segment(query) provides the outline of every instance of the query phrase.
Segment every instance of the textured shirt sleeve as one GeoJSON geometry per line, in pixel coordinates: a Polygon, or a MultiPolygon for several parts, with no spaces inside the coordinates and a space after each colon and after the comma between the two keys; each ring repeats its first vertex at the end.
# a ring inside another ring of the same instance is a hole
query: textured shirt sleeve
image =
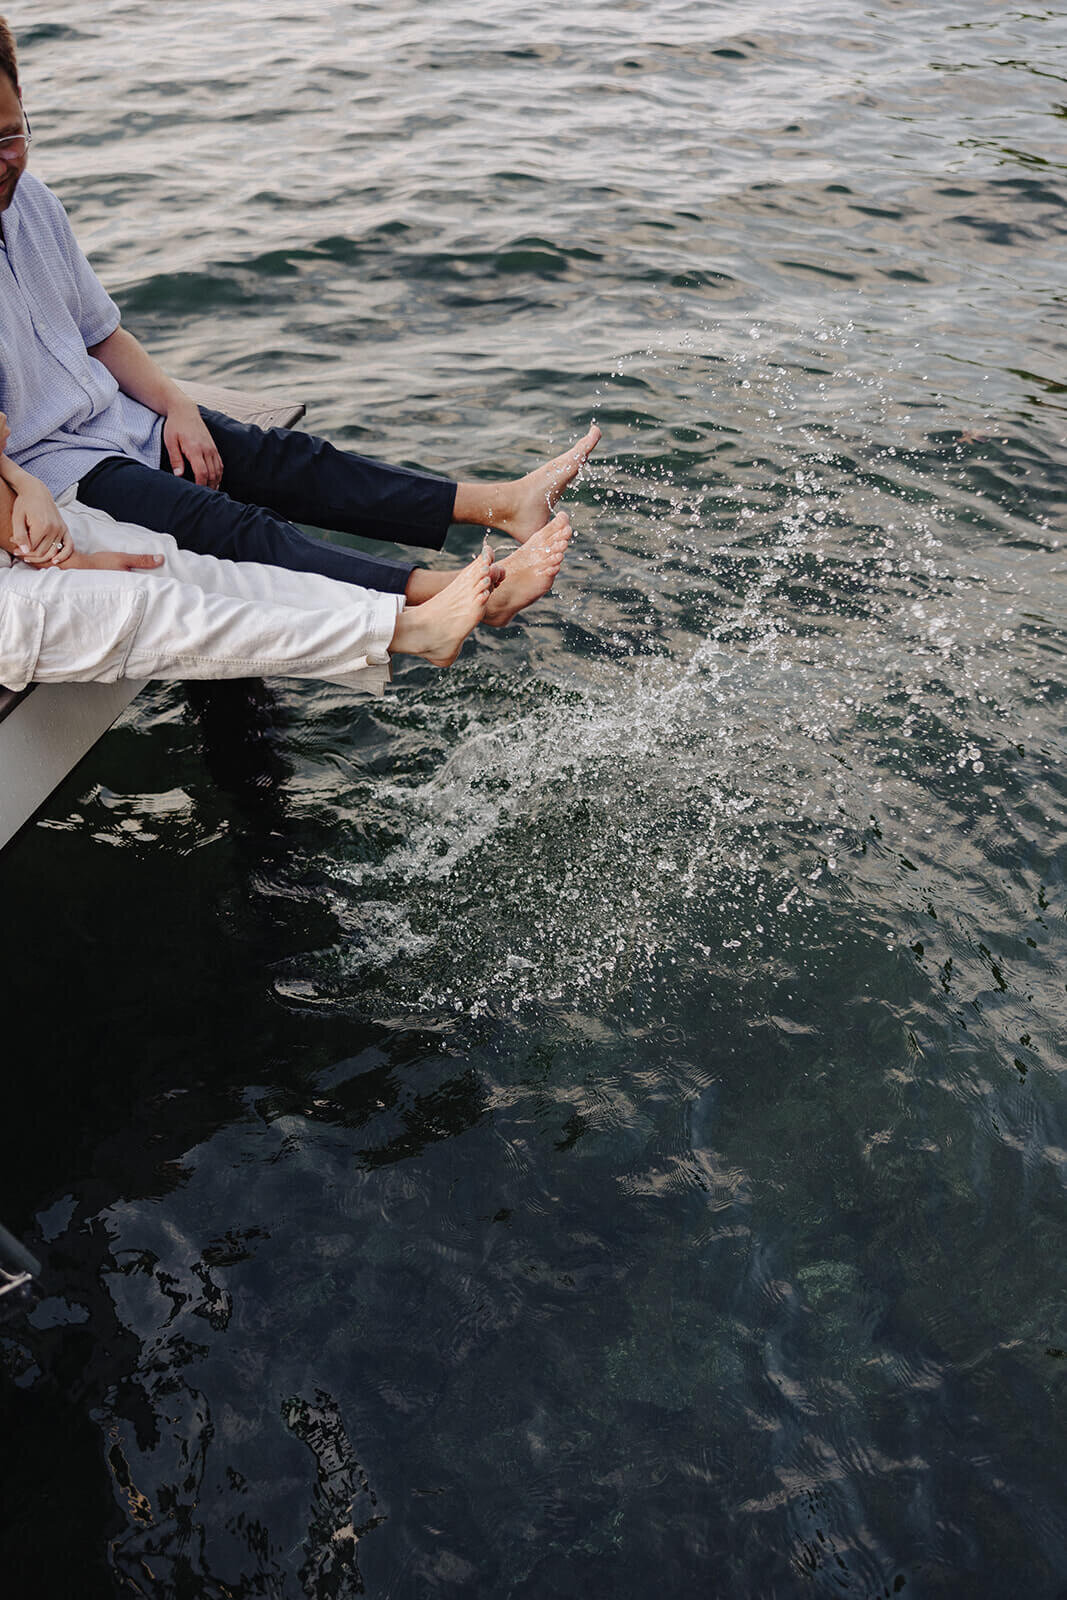
{"type": "Polygon", "coordinates": [[[118,307],[103,287],[77,242],[64,209],[56,201],[56,222],[61,231],[63,248],[70,267],[70,286],[74,299],[70,309],[87,348],[93,347],[114,332],[121,320],[118,307]]]}
{"type": "Polygon", "coordinates": [[[9,455],[58,496],[79,481],[103,459],[121,455],[157,468],[161,459],[162,418],[121,391],[112,373],[89,353],[119,327],[120,311],[101,285],[77,243],[59,199],[29,171],[22,176],[4,216],[5,249],[0,251],[0,410],[7,412],[13,429],[9,455]]]}

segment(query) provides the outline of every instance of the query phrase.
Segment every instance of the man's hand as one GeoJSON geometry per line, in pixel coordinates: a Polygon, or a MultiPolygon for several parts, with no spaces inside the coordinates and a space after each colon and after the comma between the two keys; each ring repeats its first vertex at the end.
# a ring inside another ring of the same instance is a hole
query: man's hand
{"type": "Polygon", "coordinates": [[[72,547],[66,525],[50,492],[41,481],[25,474],[12,508],[12,540],[15,551],[27,564],[38,567],[58,562],[72,547]]]}
{"type": "Polygon", "coordinates": [[[0,454],[4,453],[10,437],[10,429],[8,424],[6,415],[0,411],[0,454]]]}
{"type": "Polygon", "coordinates": [[[163,434],[164,442],[174,474],[180,476],[184,474],[186,461],[192,470],[196,483],[216,490],[221,483],[223,464],[215,443],[194,402],[185,396],[167,411],[163,434]]]}
{"type": "Polygon", "coordinates": [[[91,570],[130,571],[153,570],[163,565],[164,559],[161,555],[114,551],[104,551],[88,553],[73,551],[58,564],[62,570],[91,570]]]}

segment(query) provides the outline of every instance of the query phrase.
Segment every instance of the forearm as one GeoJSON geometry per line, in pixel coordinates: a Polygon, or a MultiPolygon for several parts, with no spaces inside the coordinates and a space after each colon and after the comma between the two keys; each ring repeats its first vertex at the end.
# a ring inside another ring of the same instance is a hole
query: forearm
{"type": "Polygon", "coordinates": [[[122,391],[164,418],[163,441],[165,456],[175,474],[182,475],[189,468],[196,484],[218,489],[222,476],[223,466],[216,444],[195,402],[152,359],[133,336],[120,326],[106,339],[88,351],[110,371],[122,391]]]}
{"type": "Polygon", "coordinates": [[[166,375],[133,335],[120,326],[102,342],[90,348],[89,353],[109,370],[122,391],[161,416],[167,416],[179,402],[188,399],[178,385],[166,375]]]}
{"type": "Polygon", "coordinates": [[[22,493],[40,481],[24,469],[19,466],[5,454],[0,454],[0,480],[10,488],[14,495],[22,493]]]}
{"type": "Polygon", "coordinates": [[[10,555],[17,557],[13,528],[13,511],[16,497],[32,480],[31,475],[19,467],[6,455],[0,455],[0,547],[10,555]]]}
{"type": "MultiPolygon", "coordinates": [[[[0,475],[0,548],[10,555],[15,556],[12,523],[12,516],[15,494],[6,481],[0,475]]],[[[0,458],[1,462],[7,458],[0,458]]]]}

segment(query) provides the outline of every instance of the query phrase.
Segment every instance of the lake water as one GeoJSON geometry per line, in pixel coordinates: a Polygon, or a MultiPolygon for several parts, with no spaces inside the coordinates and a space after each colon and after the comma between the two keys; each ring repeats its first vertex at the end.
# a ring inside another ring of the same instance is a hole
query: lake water
{"type": "MultiPolygon", "coordinates": [[[[365,452],[456,474],[515,474],[598,419],[605,442],[572,503],[578,538],[556,592],[515,628],[477,638],[447,674],[407,664],[383,702],[292,681],[223,693],[152,685],[0,863],[8,958],[1,1215],[46,1261],[41,1302],[3,1331],[5,1564],[10,1593],[38,1597],[516,1597],[1062,1597],[1067,1591],[1065,860],[1067,17],[1063,7],[592,0],[580,9],[457,0],[201,0],[11,0],[40,175],[58,190],[129,324],[175,373],[304,397],[312,426],[365,452]]],[[[452,559],[477,548],[477,530],[455,531],[452,559]]]]}

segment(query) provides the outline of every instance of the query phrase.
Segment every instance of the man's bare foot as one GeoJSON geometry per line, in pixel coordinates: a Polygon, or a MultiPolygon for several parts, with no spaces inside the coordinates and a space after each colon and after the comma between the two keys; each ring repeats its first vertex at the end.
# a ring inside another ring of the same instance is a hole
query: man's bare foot
{"type": "Polygon", "coordinates": [[[601,437],[601,430],[595,423],[583,438],[569,450],[528,474],[511,486],[514,493],[513,507],[501,529],[522,544],[545,526],[564,490],[579,474],[601,437]]]}
{"type": "Polygon", "coordinates": [[[409,606],[399,615],[389,648],[391,654],[403,653],[419,656],[436,666],[448,666],[456,659],[465,640],[484,617],[492,590],[491,570],[492,552],[484,549],[471,563],[433,597],[421,603],[409,606]]]}
{"type": "Polygon", "coordinates": [[[572,536],[572,530],[567,512],[559,512],[554,519],[528,538],[517,551],[494,566],[503,579],[493,590],[485,614],[485,620],[489,625],[500,627],[510,622],[517,613],[549,591],[561,567],[572,536]]]}
{"type": "Polygon", "coordinates": [[[545,526],[552,515],[563,492],[581,471],[601,437],[601,430],[595,423],[583,438],[569,450],[515,481],[495,484],[460,483],[457,487],[453,516],[455,522],[478,524],[495,528],[508,534],[521,544],[545,526]]]}

